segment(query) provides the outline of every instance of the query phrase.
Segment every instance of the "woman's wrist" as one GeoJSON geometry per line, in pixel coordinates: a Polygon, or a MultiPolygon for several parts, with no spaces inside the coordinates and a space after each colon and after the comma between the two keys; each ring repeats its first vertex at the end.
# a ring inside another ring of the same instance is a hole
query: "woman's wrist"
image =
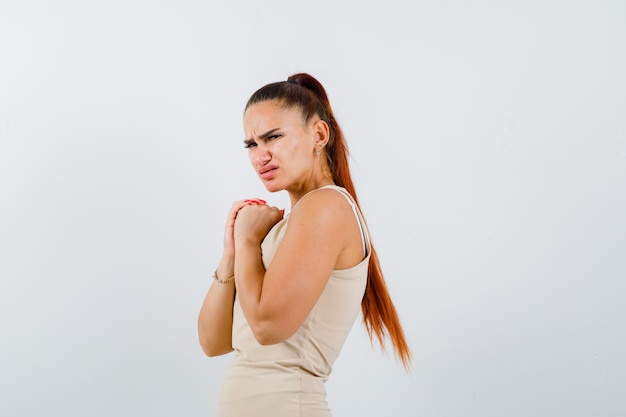
{"type": "Polygon", "coordinates": [[[225,284],[234,283],[234,277],[235,279],[234,273],[227,277],[222,276],[221,278],[218,274],[218,267],[214,272],[212,276],[215,281],[221,284],[225,284]]]}
{"type": "Polygon", "coordinates": [[[217,281],[222,283],[231,281],[233,276],[234,278],[234,273],[235,257],[224,253],[220,261],[212,276],[217,281]]]}
{"type": "Polygon", "coordinates": [[[243,251],[247,251],[251,249],[256,250],[257,248],[260,252],[261,241],[257,241],[253,239],[249,238],[239,238],[235,243],[235,251],[236,253],[240,253],[243,251]]]}

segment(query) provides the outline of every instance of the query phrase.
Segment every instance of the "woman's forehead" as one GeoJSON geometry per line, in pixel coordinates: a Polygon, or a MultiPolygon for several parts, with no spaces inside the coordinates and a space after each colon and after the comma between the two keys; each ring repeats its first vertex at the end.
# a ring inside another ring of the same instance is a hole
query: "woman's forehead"
{"type": "MultiPolygon", "coordinates": [[[[268,124],[292,124],[296,123],[300,124],[304,121],[302,111],[296,107],[286,107],[276,100],[257,102],[250,106],[246,111],[244,115],[244,129],[255,129],[261,127],[267,127],[268,124]]],[[[273,128],[281,126],[273,126],[273,128]]]]}

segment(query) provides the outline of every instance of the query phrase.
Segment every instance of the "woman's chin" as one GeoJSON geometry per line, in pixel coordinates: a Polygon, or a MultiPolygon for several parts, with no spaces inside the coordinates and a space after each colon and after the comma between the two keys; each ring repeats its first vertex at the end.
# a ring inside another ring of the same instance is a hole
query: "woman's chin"
{"type": "Polygon", "coordinates": [[[267,191],[272,193],[283,190],[284,189],[277,184],[270,182],[265,182],[264,185],[267,191]]]}

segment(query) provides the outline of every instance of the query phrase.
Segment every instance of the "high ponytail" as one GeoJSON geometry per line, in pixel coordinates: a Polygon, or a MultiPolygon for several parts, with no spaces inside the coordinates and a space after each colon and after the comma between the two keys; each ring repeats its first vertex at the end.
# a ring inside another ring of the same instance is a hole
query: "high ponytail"
{"type": "MultiPolygon", "coordinates": [[[[248,101],[245,107],[246,111],[252,104],[268,100],[276,100],[282,103],[286,108],[297,107],[301,109],[306,121],[316,114],[328,124],[330,135],[325,154],[335,184],[346,189],[360,207],[349,168],[347,144],[342,131],[334,115],[325,89],[315,78],[305,73],[298,73],[289,77],[287,81],[272,83],[265,86],[255,92],[248,101]]],[[[385,341],[388,337],[391,342],[396,355],[407,370],[411,360],[411,352],[394,305],[389,294],[384,278],[376,250],[372,245],[370,255],[367,282],[364,296],[361,304],[364,323],[371,341],[376,338],[383,350],[385,349],[385,341]]]]}

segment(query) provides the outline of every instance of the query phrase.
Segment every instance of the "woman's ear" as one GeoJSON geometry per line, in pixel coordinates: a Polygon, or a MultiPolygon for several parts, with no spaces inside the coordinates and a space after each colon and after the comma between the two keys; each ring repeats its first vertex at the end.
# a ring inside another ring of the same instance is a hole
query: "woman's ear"
{"type": "Polygon", "coordinates": [[[328,124],[324,120],[318,119],[313,123],[313,127],[315,135],[315,143],[318,149],[324,147],[328,142],[330,138],[330,132],[328,124]]]}

